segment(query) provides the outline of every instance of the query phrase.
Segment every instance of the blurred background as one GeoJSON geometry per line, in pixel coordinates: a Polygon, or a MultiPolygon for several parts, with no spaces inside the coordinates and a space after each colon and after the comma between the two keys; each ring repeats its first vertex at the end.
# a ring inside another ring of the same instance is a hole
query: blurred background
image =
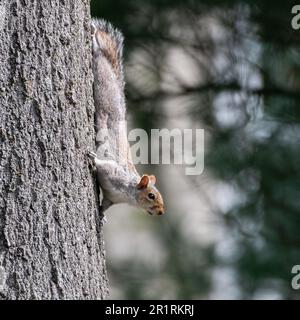
{"type": "Polygon", "coordinates": [[[126,93],[130,128],[144,128],[150,133],[151,128],[205,128],[205,169],[201,176],[186,176],[183,166],[167,165],[138,166],[139,172],[154,173],[166,202],[167,214],[161,217],[150,216],[132,207],[121,205],[113,207],[107,214],[108,222],[104,228],[111,298],[118,299],[299,299],[300,292],[291,288],[292,266],[300,263],[300,52],[300,31],[293,30],[291,26],[293,1],[285,0],[224,1],[218,0],[126,0],[92,0],[92,15],[109,20],[125,34],[124,58],[126,73],[126,93]]]}

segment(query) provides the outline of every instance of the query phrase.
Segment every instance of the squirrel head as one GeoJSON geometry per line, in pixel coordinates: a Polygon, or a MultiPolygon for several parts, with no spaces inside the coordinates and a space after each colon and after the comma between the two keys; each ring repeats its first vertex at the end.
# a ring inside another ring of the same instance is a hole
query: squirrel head
{"type": "Polygon", "coordinates": [[[137,185],[137,204],[148,212],[149,214],[153,215],[161,215],[165,213],[165,210],[163,200],[161,195],[157,188],[155,186],[156,181],[156,177],[153,175],[143,175],[140,181],[137,185]]]}

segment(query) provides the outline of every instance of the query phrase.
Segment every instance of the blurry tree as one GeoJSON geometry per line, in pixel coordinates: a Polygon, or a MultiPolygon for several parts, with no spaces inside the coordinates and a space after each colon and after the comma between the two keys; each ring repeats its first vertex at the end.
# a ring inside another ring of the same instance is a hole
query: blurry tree
{"type": "MultiPolygon", "coordinates": [[[[132,114],[139,126],[149,129],[162,126],[167,119],[162,106],[166,101],[174,101],[174,106],[179,109],[176,99],[180,99],[180,111],[190,116],[193,121],[209,133],[209,142],[205,160],[205,168],[214,177],[232,187],[239,200],[227,210],[213,208],[223,219],[229,240],[233,243],[230,255],[224,256],[215,248],[205,248],[184,242],[177,220],[171,227],[158,223],[157,236],[170,254],[163,271],[175,284],[177,298],[192,298],[208,295],[211,289],[213,267],[229,267],[233,270],[241,298],[267,297],[269,293],[284,298],[299,298],[299,293],[290,287],[292,265],[300,263],[300,196],[300,147],[300,107],[300,33],[291,28],[291,10],[296,1],[239,0],[225,1],[168,0],[160,1],[115,1],[113,8],[108,0],[94,1],[92,3],[92,13],[110,20],[124,32],[127,46],[125,51],[128,74],[127,93],[129,108],[135,110],[132,114]],[[171,63],[174,50],[189,59],[191,78],[187,79],[174,71],[177,66],[171,63]],[[181,245],[185,250],[185,255],[179,255],[181,245]]],[[[143,288],[138,288],[127,280],[126,297],[143,298],[143,288]]],[[[126,266],[109,266],[115,277],[122,278],[122,268],[132,269],[132,261],[126,266]]],[[[138,266],[144,269],[143,275],[152,273],[146,266],[138,266]]]]}

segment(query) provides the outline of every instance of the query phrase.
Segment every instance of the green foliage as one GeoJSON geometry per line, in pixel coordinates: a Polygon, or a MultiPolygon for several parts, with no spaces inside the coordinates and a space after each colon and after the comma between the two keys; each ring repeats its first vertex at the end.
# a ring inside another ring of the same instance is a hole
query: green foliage
{"type": "Polygon", "coordinates": [[[92,3],[92,13],[110,20],[124,32],[126,41],[126,65],[141,65],[141,69],[133,69],[137,81],[128,80],[127,89],[128,103],[137,125],[148,129],[162,126],[168,119],[162,110],[162,105],[169,99],[185,98],[184,103],[174,103],[200,127],[205,127],[210,136],[209,148],[205,160],[206,169],[214,177],[233,186],[241,200],[228,211],[218,213],[222,220],[227,235],[233,239],[233,254],[226,258],[219,254],[214,246],[200,246],[185,239],[180,227],[180,221],[169,219],[169,225],[157,223],[155,234],[168,256],[160,270],[152,270],[138,261],[130,261],[120,266],[112,263],[109,267],[115,282],[121,282],[126,298],[160,298],[160,296],[145,296],[146,286],[156,277],[170,280],[175,288],[173,292],[174,298],[191,298],[210,297],[214,267],[228,267],[233,270],[240,298],[255,298],[266,292],[276,293],[281,298],[299,298],[299,293],[290,287],[292,265],[300,264],[300,168],[300,107],[300,33],[291,28],[291,11],[294,1],[172,1],[115,1],[113,5],[108,1],[93,1],[92,3]],[[191,84],[186,84],[182,78],[173,80],[174,90],[164,89],[164,75],[172,72],[173,65],[167,65],[170,50],[181,49],[192,62],[194,67],[191,73],[197,72],[201,75],[191,84]],[[146,58],[140,62],[131,56],[135,51],[146,58]],[[132,278],[141,273],[138,284],[132,278]],[[211,24],[217,24],[217,30],[212,29],[211,24]]]}

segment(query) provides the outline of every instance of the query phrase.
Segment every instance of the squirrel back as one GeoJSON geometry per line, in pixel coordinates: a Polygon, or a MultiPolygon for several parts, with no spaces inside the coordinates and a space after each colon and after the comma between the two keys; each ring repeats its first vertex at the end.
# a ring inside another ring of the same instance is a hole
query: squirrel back
{"type": "Polygon", "coordinates": [[[125,167],[139,178],[132,160],[131,154],[127,137],[126,114],[126,107],[124,90],[125,84],[123,70],[123,36],[121,32],[115,28],[108,22],[102,19],[92,19],[93,48],[93,62],[94,84],[95,122],[97,135],[96,140],[97,153],[100,158],[111,159],[122,163],[125,167]]]}

